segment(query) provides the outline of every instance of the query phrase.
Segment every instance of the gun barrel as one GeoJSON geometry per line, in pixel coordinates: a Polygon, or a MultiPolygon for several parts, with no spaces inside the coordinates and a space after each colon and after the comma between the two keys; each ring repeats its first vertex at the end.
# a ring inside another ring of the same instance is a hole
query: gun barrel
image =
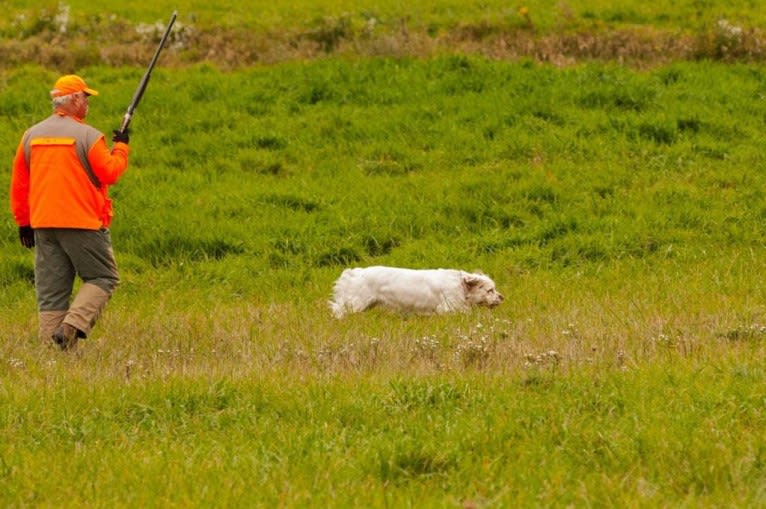
{"type": "Polygon", "coordinates": [[[174,11],[152,59],[139,84],[134,94],[131,102],[123,118],[119,131],[124,132],[128,127],[132,119],[134,112],[142,98],[147,87],[154,67],[167,40],[177,16],[177,11],[174,11]]]}

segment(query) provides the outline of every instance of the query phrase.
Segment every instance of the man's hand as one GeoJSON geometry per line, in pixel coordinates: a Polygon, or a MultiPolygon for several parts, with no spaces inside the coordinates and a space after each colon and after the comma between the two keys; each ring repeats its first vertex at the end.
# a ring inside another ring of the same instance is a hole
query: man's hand
{"type": "Polygon", "coordinates": [[[35,246],[34,231],[31,226],[19,226],[19,235],[20,241],[23,246],[27,248],[32,248],[35,246]]]}
{"type": "Polygon", "coordinates": [[[119,142],[127,144],[129,143],[129,128],[126,128],[124,132],[117,130],[113,130],[113,134],[112,141],[115,142],[119,142]]]}

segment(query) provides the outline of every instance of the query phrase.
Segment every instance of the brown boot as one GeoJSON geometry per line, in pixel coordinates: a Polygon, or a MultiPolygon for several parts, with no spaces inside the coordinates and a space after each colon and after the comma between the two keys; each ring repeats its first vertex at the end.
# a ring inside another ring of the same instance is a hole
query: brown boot
{"type": "Polygon", "coordinates": [[[54,332],[52,336],[53,341],[58,345],[61,350],[65,351],[74,349],[81,334],[78,329],[66,323],[62,323],[54,332]]]}

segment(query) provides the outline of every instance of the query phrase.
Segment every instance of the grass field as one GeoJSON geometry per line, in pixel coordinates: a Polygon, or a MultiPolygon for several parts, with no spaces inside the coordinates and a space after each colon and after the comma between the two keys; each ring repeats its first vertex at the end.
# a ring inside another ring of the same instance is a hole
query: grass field
{"type": "MultiPolygon", "coordinates": [[[[328,52],[323,57],[244,66],[193,58],[189,49],[168,54],[172,67],[159,67],[132,124],[130,170],[112,191],[117,211],[111,233],[123,281],[90,339],[69,356],[47,349],[37,341],[32,254],[21,247],[9,212],[0,225],[0,506],[15,507],[758,507],[766,505],[766,423],[764,267],[766,72],[753,58],[698,59],[635,67],[604,59],[559,67],[529,56],[510,60],[454,51],[438,55],[376,56],[328,52]],[[492,276],[507,299],[499,308],[446,316],[402,316],[376,310],[337,321],[326,306],[334,280],[345,266],[370,264],[481,269],[492,276]]],[[[7,169],[23,130],[49,113],[47,90],[60,72],[77,71],[97,90],[87,120],[106,133],[117,126],[144,68],[91,63],[76,69],[46,67],[34,62],[0,69],[0,138],[7,169]]],[[[632,24],[694,31],[723,15],[757,30],[760,12],[749,3],[681,2],[671,8],[637,2],[571,3],[579,28],[632,24]]],[[[209,15],[209,27],[238,25],[290,31],[322,16],[359,15],[359,7],[318,3],[224,8],[209,15]]],[[[487,2],[484,11],[459,2],[429,9],[416,3],[407,6],[422,25],[456,26],[515,15],[521,6],[487,2]]],[[[155,21],[176,7],[159,2],[120,14],[130,22],[155,21]]],[[[562,6],[529,6],[538,29],[555,31],[555,16],[537,22],[537,12],[561,12],[562,6]]],[[[70,2],[73,18],[87,19],[98,14],[89,4],[70,2]]],[[[408,13],[399,1],[375,7],[392,18],[408,13]]],[[[16,13],[50,8],[10,2],[16,13]]],[[[10,171],[0,172],[0,187],[8,189],[10,171]]]]}

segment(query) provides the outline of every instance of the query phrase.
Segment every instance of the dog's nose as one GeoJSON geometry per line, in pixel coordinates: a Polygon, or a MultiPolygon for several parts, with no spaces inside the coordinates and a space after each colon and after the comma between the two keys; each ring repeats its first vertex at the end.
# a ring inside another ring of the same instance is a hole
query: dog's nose
{"type": "Polygon", "coordinates": [[[501,303],[504,299],[504,296],[502,294],[498,293],[499,300],[501,303]]]}

